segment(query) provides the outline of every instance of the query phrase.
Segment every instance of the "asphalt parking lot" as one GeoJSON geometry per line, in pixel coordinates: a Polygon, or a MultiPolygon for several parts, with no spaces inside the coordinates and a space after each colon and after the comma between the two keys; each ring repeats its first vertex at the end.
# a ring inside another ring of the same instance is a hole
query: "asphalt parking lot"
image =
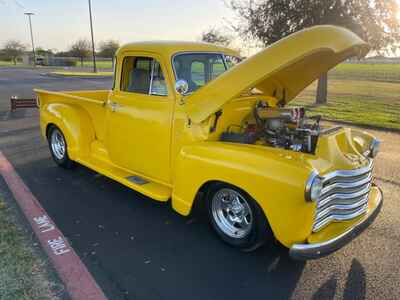
{"type": "Polygon", "coordinates": [[[0,68],[0,149],[13,164],[20,175],[73,246],[109,299],[334,299],[398,299],[400,294],[400,212],[398,199],[400,192],[400,134],[376,132],[384,141],[382,152],[378,158],[376,169],[377,183],[383,188],[385,199],[383,211],[372,226],[361,236],[343,249],[333,255],[316,261],[298,262],[290,260],[285,249],[275,245],[264,248],[252,253],[242,253],[228,247],[215,237],[203,216],[198,214],[185,218],[175,213],[168,203],[159,203],[143,196],[84,167],[69,171],[56,167],[50,157],[46,142],[41,139],[38,126],[38,116],[35,110],[20,110],[14,113],[8,112],[10,95],[31,96],[33,87],[58,90],[107,88],[111,87],[111,79],[52,78],[41,75],[42,70],[0,68]]]}

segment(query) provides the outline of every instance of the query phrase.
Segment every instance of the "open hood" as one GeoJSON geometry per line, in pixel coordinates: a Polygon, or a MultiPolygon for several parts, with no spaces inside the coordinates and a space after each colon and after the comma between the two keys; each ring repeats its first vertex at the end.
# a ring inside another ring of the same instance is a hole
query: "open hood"
{"type": "Polygon", "coordinates": [[[323,74],[343,61],[353,56],[363,57],[369,52],[369,46],[355,34],[348,30],[340,27],[325,25],[312,27],[295,33],[273,44],[262,51],[238,64],[189,96],[185,97],[185,111],[194,122],[201,122],[217,111],[227,102],[249,92],[255,88],[263,95],[276,97],[282,104],[286,104],[293,99],[304,89],[323,74]]]}

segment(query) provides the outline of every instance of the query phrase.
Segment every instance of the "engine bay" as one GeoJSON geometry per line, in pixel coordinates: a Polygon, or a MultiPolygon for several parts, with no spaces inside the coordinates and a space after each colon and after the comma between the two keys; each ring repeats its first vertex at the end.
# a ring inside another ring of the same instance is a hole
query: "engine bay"
{"type": "Polygon", "coordinates": [[[253,109],[252,113],[242,121],[242,124],[233,124],[224,132],[220,136],[221,141],[237,143],[252,144],[264,144],[267,146],[282,148],[298,152],[310,153],[314,153],[321,130],[320,123],[321,116],[306,117],[305,107],[282,108],[284,107],[270,107],[265,101],[258,101],[253,109]]]}

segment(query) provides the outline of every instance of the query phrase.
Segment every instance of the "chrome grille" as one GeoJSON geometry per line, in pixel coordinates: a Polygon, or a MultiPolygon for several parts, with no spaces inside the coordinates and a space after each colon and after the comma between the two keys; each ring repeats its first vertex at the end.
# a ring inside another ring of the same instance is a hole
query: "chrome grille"
{"type": "Polygon", "coordinates": [[[370,160],[368,166],[354,170],[337,171],[327,174],[323,179],[323,188],[317,203],[317,207],[316,216],[313,228],[313,232],[317,232],[332,222],[337,221],[343,221],[352,219],[366,212],[368,205],[368,198],[371,187],[373,163],[370,160]]]}

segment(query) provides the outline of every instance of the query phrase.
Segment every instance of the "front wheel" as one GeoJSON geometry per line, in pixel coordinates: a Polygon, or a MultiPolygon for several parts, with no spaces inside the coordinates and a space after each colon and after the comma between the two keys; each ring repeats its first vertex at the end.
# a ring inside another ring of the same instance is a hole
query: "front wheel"
{"type": "Polygon", "coordinates": [[[207,210],[211,225],[220,238],[229,245],[240,249],[244,251],[252,251],[263,245],[267,241],[272,239],[272,232],[261,208],[249,195],[237,188],[226,184],[216,184],[209,191],[207,199],[207,210]]]}
{"type": "Polygon", "coordinates": [[[59,128],[55,126],[53,126],[49,131],[48,137],[48,141],[51,154],[54,161],[60,166],[64,168],[69,169],[73,167],[73,161],[69,158],[68,154],[68,150],[66,140],[63,134],[59,128]]]}

